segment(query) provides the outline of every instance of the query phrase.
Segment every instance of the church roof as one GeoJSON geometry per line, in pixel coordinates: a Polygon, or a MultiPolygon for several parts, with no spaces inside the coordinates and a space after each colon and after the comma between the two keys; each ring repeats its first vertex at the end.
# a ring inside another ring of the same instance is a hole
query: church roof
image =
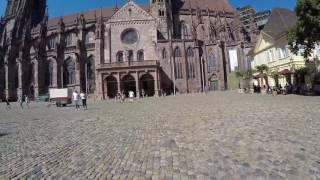
{"type": "Polygon", "coordinates": [[[173,0],[174,7],[178,9],[188,9],[192,8],[193,9],[197,9],[197,8],[206,10],[207,9],[215,11],[219,11],[234,12],[233,8],[232,7],[229,3],[228,0],[175,0],[174,2],[173,0]]]}
{"type": "Polygon", "coordinates": [[[274,8],[269,18],[267,23],[262,31],[263,32],[273,38],[277,38],[281,36],[287,32],[287,30],[295,25],[297,21],[297,18],[294,12],[287,9],[281,8],[274,8]]]}
{"type": "MultiPolygon", "coordinates": [[[[89,10],[90,11],[76,13],[64,16],[52,18],[53,19],[49,19],[48,24],[49,29],[51,27],[57,26],[60,19],[61,18],[63,18],[63,23],[64,21],[65,25],[71,25],[75,23],[77,18],[78,17],[82,14],[83,14],[87,22],[94,21],[95,21],[95,17],[99,18],[101,15],[101,11],[104,19],[105,18],[107,19],[111,17],[117,10],[116,8],[101,8],[103,9],[99,9],[89,10]]],[[[145,5],[139,5],[141,8],[148,12],[149,12],[149,6],[145,5]]]]}

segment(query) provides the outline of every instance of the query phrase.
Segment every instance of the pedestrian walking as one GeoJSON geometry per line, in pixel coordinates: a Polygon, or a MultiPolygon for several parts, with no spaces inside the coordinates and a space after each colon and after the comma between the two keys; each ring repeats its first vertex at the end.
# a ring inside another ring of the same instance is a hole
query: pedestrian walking
{"type": "Polygon", "coordinates": [[[24,97],[24,100],[28,109],[29,109],[29,102],[30,104],[29,98],[26,94],[24,97]]]}
{"type": "Polygon", "coordinates": [[[82,105],[85,110],[87,110],[87,105],[86,94],[83,92],[81,92],[80,95],[80,97],[82,101],[82,105]]]}
{"type": "Polygon", "coordinates": [[[6,99],[6,108],[7,110],[12,108],[11,107],[11,106],[9,101],[7,97],[6,99]]]}
{"type": "Polygon", "coordinates": [[[80,97],[77,91],[74,91],[73,94],[73,100],[77,111],[78,111],[80,107],[79,108],[79,103],[80,97]]]}
{"type": "Polygon", "coordinates": [[[23,101],[24,103],[23,96],[21,94],[18,99],[19,105],[20,105],[20,109],[23,110],[23,101]]]}

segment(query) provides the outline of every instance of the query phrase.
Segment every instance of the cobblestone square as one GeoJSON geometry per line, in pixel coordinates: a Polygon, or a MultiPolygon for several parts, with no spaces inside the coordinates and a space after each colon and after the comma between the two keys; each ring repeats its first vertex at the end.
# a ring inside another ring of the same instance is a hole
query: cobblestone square
{"type": "Polygon", "coordinates": [[[59,108],[43,103],[31,103],[30,109],[20,110],[17,104],[12,104],[12,110],[5,110],[5,104],[0,104],[0,179],[137,179],[179,179],[220,180],[265,179],[316,180],[320,179],[320,97],[308,97],[291,95],[274,97],[270,96],[240,94],[232,92],[218,92],[206,94],[184,95],[173,97],[141,99],[133,102],[119,103],[112,101],[101,101],[90,103],[88,111],[75,111],[74,107],[59,108]]]}

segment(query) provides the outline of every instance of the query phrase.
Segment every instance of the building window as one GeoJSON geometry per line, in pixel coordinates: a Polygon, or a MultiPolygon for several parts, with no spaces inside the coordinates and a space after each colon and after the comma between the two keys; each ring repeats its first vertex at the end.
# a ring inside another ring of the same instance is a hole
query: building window
{"type": "Polygon", "coordinates": [[[286,47],[287,46],[282,46],[284,47],[278,48],[278,53],[279,59],[287,58],[289,56],[288,51],[286,47]]]}
{"type": "Polygon", "coordinates": [[[195,79],[195,64],[194,53],[192,49],[193,48],[189,48],[187,51],[188,68],[188,78],[191,79],[195,79]]]}
{"type": "Polygon", "coordinates": [[[75,66],[75,62],[70,58],[71,59],[66,60],[64,64],[64,74],[63,72],[64,78],[64,85],[71,85],[76,83],[75,80],[75,70],[76,70],[75,66]]]}
{"type": "Polygon", "coordinates": [[[92,31],[88,31],[90,32],[87,32],[85,39],[85,42],[88,43],[95,41],[94,40],[94,33],[92,31]]]}
{"type": "Polygon", "coordinates": [[[282,49],[284,55],[284,59],[285,58],[289,57],[289,54],[287,46],[283,46],[282,49]]]}
{"type": "Polygon", "coordinates": [[[269,50],[267,53],[268,58],[267,61],[268,62],[272,62],[274,58],[274,55],[272,50],[269,50]]]}
{"type": "Polygon", "coordinates": [[[167,59],[167,52],[165,48],[162,50],[162,59],[167,59]]]}
{"type": "Polygon", "coordinates": [[[208,73],[210,73],[216,70],[217,62],[216,63],[216,58],[213,52],[213,50],[211,50],[208,59],[209,57],[208,62],[208,73]]]}
{"type": "Polygon", "coordinates": [[[124,56],[122,51],[119,51],[116,56],[116,59],[117,63],[123,63],[124,58],[122,57],[124,56]]]}
{"type": "Polygon", "coordinates": [[[71,46],[72,44],[72,33],[68,34],[67,35],[65,41],[66,42],[66,46],[71,46]]]}
{"type": "Polygon", "coordinates": [[[49,39],[48,46],[49,51],[51,49],[55,49],[56,47],[56,38],[54,37],[52,37],[49,39]]]}
{"type": "Polygon", "coordinates": [[[189,39],[190,38],[189,31],[187,24],[185,22],[181,22],[180,27],[181,29],[180,30],[182,39],[189,39]]]}
{"type": "Polygon", "coordinates": [[[144,61],[144,51],[143,50],[139,50],[137,54],[137,60],[140,61],[144,61]]]}
{"type": "Polygon", "coordinates": [[[126,44],[133,44],[137,42],[138,40],[138,34],[136,30],[134,29],[126,29],[121,35],[121,41],[126,44]]]}
{"type": "Polygon", "coordinates": [[[159,16],[162,17],[165,15],[164,11],[163,10],[159,10],[159,16]]]}
{"type": "Polygon", "coordinates": [[[93,92],[94,94],[95,88],[95,84],[96,86],[95,81],[95,60],[93,56],[91,56],[87,61],[87,68],[86,66],[87,74],[87,89],[88,93],[92,94],[93,92]]]}
{"type": "Polygon", "coordinates": [[[46,73],[45,80],[45,85],[48,87],[52,87],[53,85],[53,75],[54,65],[52,60],[47,60],[46,63],[46,68],[45,75],[46,73]]]}
{"type": "Polygon", "coordinates": [[[182,59],[181,52],[179,48],[176,48],[174,52],[174,61],[175,77],[177,79],[183,79],[182,66],[182,59]]]}
{"type": "Polygon", "coordinates": [[[131,62],[133,61],[133,56],[134,58],[133,52],[134,51],[130,50],[128,52],[128,61],[131,62]]]}

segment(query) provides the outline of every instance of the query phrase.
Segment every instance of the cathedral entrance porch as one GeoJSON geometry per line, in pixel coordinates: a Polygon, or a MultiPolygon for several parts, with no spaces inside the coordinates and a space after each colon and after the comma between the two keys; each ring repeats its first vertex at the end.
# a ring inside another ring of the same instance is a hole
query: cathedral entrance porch
{"type": "Polygon", "coordinates": [[[160,85],[159,70],[159,65],[157,61],[145,61],[143,62],[134,62],[127,66],[125,66],[125,63],[120,63],[102,64],[97,68],[98,72],[98,76],[103,80],[101,85],[97,85],[98,92],[102,93],[101,94],[101,98],[106,99],[110,99],[115,98],[118,92],[123,93],[127,98],[129,95],[129,91],[133,91],[136,98],[143,96],[159,96],[160,85]]]}

